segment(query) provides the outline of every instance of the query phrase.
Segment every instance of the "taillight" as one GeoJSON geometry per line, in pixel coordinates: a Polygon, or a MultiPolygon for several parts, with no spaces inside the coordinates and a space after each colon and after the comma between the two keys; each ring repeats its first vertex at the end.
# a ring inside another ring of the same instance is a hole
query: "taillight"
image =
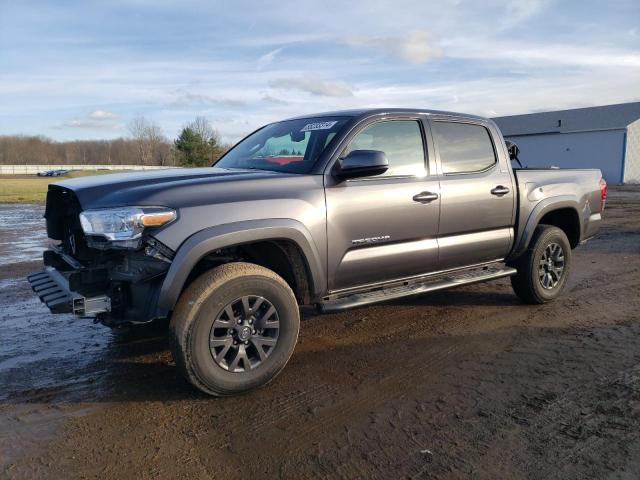
{"type": "Polygon", "coordinates": [[[601,213],[604,209],[607,195],[607,184],[606,182],[602,177],[599,182],[601,201],[601,213]]]}

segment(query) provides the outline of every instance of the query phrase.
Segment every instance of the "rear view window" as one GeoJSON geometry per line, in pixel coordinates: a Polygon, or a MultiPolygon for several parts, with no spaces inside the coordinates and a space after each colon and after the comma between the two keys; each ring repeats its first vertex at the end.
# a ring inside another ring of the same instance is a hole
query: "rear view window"
{"type": "Polygon", "coordinates": [[[444,174],[467,173],[484,170],[493,165],[496,161],[493,145],[488,130],[482,126],[470,124],[447,122],[433,122],[433,132],[439,153],[444,174]]]}

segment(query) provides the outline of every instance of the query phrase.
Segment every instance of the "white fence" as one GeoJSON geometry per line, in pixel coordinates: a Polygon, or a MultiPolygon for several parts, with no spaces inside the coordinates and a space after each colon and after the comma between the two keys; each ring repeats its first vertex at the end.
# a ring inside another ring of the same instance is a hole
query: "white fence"
{"type": "Polygon", "coordinates": [[[51,170],[153,170],[171,168],[175,168],[177,167],[161,166],[125,165],[0,165],[0,175],[15,175],[36,174],[40,172],[51,170]]]}

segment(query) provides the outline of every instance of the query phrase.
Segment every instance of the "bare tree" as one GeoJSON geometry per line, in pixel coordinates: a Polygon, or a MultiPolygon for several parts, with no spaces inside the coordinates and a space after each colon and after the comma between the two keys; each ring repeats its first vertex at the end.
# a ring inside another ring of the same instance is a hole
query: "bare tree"
{"type": "MultiPolygon", "coordinates": [[[[22,135],[0,136],[0,164],[52,164],[78,165],[86,164],[129,165],[133,164],[170,166],[177,164],[178,155],[173,142],[166,138],[158,125],[140,116],[133,119],[128,126],[129,134],[128,138],[117,138],[109,140],[78,140],[58,142],[43,136],[26,136],[22,135]]],[[[218,143],[218,134],[204,117],[199,117],[193,123],[194,128],[198,129],[207,147],[207,160],[209,164],[220,155],[225,148],[218,143]]]]}
{"type": "Polygon", "coordinates": [[[209,121],[205,117],[201,116],[197,116],[194,120],[186,125],[185,128],[189,128],[203,139],[203,141],[210,145],[213,149],[214,148],[218,147],[220,143],[220,137],[219,133],[215,130],[209,121]]]}
{"type": "MultiPolygon", "coordinates": [[[[139,160],[141,164],[146,165],[157,163],[155,160],[165,161],[164,155],[159,155],[160,151],[160,146],[167,141],[162,132],[161,128],[156,124],[148,120],[143,116],[137,116],[129,124],[128,129],[134,141],[137,143],[139,160]]],[[[164,165],[164,163],[159,164],[164,165]]]]}
{"type": "MultiPolygon", "coordinates": [[[[110,140],[80,140],[61,142],[57,142],[45,137],[25,136],[0,136],[0,164],[93,164],[110,164],[114,165],[135,164],[141,164],[140,141],[129,138],[118,138],[110,140]]],[[[151,136],[146,138],[150,141],[152,155],[146,159],[148,164],[169,166],[175,164],[173,144],[166,138],[151,136]]]]}

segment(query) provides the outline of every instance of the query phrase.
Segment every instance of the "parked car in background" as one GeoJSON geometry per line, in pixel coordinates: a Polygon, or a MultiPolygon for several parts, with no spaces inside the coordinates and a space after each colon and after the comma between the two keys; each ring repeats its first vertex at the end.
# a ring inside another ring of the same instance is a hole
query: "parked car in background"
{"type": "Polygon", "coordinates": [[[210,168],[164,170],[79,178],[49,185],[45,215],[48,235],[60,244],[44,253],[45,270],[28,278],[36,292],[52,311],[94,318],[112,327],[169,318],[173,355],[180,370],[194,386],[212,395],[232,395],[263,385],[280,372],[294,351],[300,325],[299,304],[315,304],[320,311],[327,312],[508,276],[516,294],[525,303],[539,304],[556,299],[566,284],[572,264],[572,250],[597,232],[605,205],[606,187],[599,170],[513,169],[509,161],[517,156],[515,145],[507,146],[493,121],[470,115],[426,110],[388,109],[336,112],[295,118],[267,125],[243,139],[210,168]]]}
{"type": "Polygon", "coordinates": [[[59,169],[57,170],[49,170],[41,172],[38,172],[37,176],[49,177],[53,177],[62,176],[68,173],[71,170],[65,169],[59,169]]]}

